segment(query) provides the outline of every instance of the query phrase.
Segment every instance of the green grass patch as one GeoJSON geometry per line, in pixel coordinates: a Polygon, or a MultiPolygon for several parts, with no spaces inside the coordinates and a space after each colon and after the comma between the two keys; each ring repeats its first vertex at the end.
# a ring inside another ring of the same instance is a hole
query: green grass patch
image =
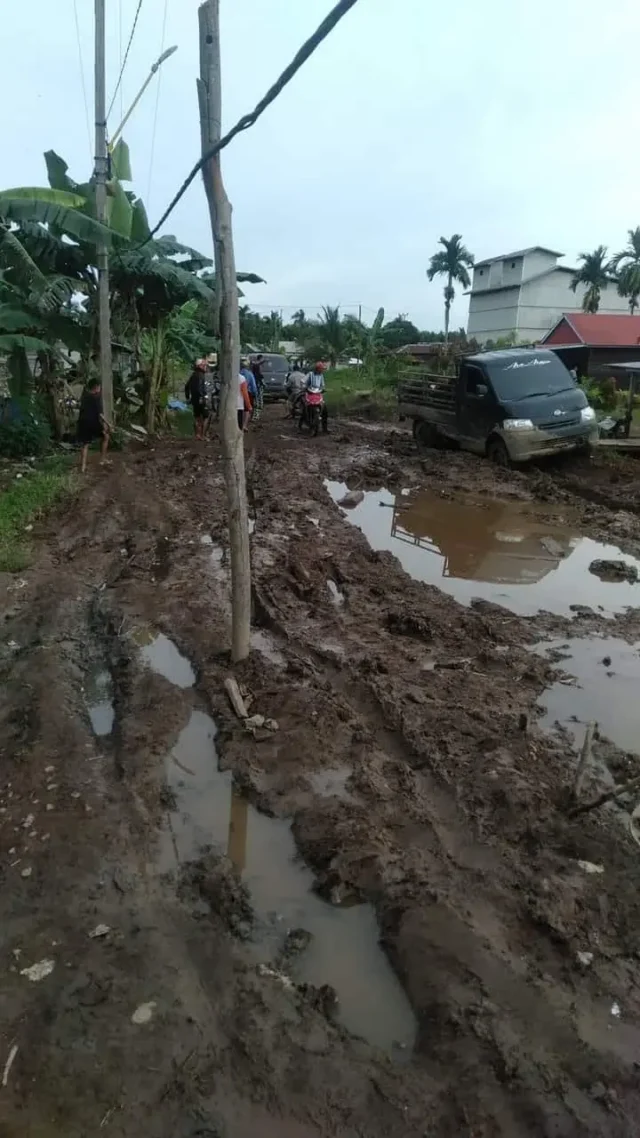
{"type": "Polygon", "coordinates": [[[76,481],[73,473],[74,457],[66,455],[45,458],[19,479],[12,478],[10,485],[0,492],[0,571],[12,573],[25,569],[30,562],[31,552],[26,527],[40,517],[73,490],[76,481]]]}
{"type": "Polygon", "coordinates": [[[396,406],[396,387],[397,381],[395,368],[380,363],[369,367],[330,370],[325,374],[326,400],[330,414],[364,414],[390,418],[396,406]]]}

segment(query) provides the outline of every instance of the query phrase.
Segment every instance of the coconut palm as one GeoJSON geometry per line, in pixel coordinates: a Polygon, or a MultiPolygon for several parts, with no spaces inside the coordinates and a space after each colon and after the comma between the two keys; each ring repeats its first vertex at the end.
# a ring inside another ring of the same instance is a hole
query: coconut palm
{"type": "Polygon", "coordinates": [[[609,266],[607,260],[607,248],[601,244],[592,253],[580,253],[578,259],[582,263],[575,273],[571,282],[571,289],[575,292],[580,285],[585,285],[585,291],[582,301],[582,310],[587,313],[594,313],[598,312],[601,296],[601,290],[606,286],[610,279],[609,266]]]}
{"type": "Polygon", "coordinates": [[[332,367],[335,367],[337,360],[346,350],[348,346],[348,331],[341,318],[339,307],[323,306],[322,314],[317,326],[317,333],[323,349],[328,356],[332,367]]]}
{"type": "Polygon", "coordinates": [[[628,230],[628,242],[626,247],[612,258],[608,268],[616,276],[618,294],[628,299],[631,316],[639,306],[640,288],[640,227],[628,230]]]}
{"type": "Polygon", "coordinates": [[[445,310],[445,342],[448,341],[450,312],[452,302],[455,296],[454,282],[458,283],[464,288],[469,288],[471,283],[469,274],[467,270],[473,267],[474,257],[462,243],[462,235],[454,234],[450,239],[440,237],[439,244],[443,247],[430,258],[430,264],[427,274],[429,281],[433,281],[435,276],[446,276],[446,283],[444,288],[445,310]]]}

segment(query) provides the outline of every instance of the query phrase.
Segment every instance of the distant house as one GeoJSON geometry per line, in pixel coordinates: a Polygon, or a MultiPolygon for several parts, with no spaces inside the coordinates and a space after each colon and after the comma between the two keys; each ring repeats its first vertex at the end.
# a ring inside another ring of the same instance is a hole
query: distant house
{"type": "Polygon", "coordinates": [[[580,376],[601,372],[609,365],[636,361],[640,354],[640,315],[620,314],[608,314],[600,312],[594,314],[566,312],[540,341],[541,345],[554,350],[569,368],[575,368],[580,376]]]}
{"type": "MultiPolygon", "coordinates": [[[[580,310],[585,286],[579,286],[574,294],[570,287],[576,269],[557,263],[562,254],[539,245],[477,262],[474,269],[469,308],[468,335],[482,343],[513,335],[518,343],[536,343],[551,329],[565,313],[580,310]]],[[[626,313],[629,303],[618,294],[613,281],[601,291],[600,313],[626,313]]]]}
{"type": "Polygon", "coordinates": [[[395,353],[398,357],[407,357],[413,361],[424,361],[439,354],[447,347],[443,341],[435,341],[433,342],[422,342],[405,345],[397,349],[395,353]]]}

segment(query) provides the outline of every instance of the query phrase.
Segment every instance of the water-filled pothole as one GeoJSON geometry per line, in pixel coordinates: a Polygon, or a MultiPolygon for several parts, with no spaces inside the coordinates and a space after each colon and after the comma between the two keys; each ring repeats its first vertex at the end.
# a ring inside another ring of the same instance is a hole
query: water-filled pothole
{"type": "MultiPolygon", "coordinates": [[[[348,521],[360,528],[374,550],[390,550],[413,578],[435,585],[465,605],[480,597],[523,615],[533,615],[542,610],[569,616],[574,605],[589,606],[611,616],[640,603],[640,584],[603,581],[588,571],[592,560],[621,560],[640,569],[640,562],[623,554],[616,546],[603,544],[582,536],[565,508],[512,501],[447,499],[428,491],[395,496],[384,489],[365,493],[361,503],[343,513],[348,521]]],[[[349,488],[344,483],[325,482],[330,495],[338,504],[349,488]]]]}
{"type": "Polygon", "coordinates": [[[215,744],[216,726],[206,714],[195,710],[167,761],[167,778],[174,802],[167,831],[163,832],[158,867],[164,872],[199,856],[205,847],[217,846],[229,856],[247,886],[254,911],[263,928],[258,951],[271,960],[276,954],[288,929],[303,928],[313,935],[310,944],[290,968],[293,979],[318,985],[331,984],[339,996],[339,1018],[348,1030],[389,1051],[397,1044],[409,1049],[415,1041],[416,1025],[411,1006],[379,943],[376,915],[372,907],[364,904],[337,909],[315,894],[313,873],[298,859],[290,824],[261,814],[234,788],[231,773],[219,771],[215,744]]]}
{"type": "Polygon", "coordinates": [[[88,673],[84,690],[84,697],[93,732],[98,737],[105,737],[111,734],[115,720],[115,712],[113,698],[113,684],[110,672],[103,665],[98,665],[88,673]]]}
{"type": "Polygon", "coordinates": [[[544,712],[539,722],[544,729],[552,730],[556,723],[565,728],[578,746],[583,742],[586,725],[591,721],[597,722],[600,733],[623,751],[640,754],[639,712],[636,703],[640,689],[640,644],[631,645],[618,638],[595,638],[545,641],[535,646],[537,653],[546,655],[551,653],[559,668],[575,679],[575,683],[566,683],[560,678],[540,696],[538,703],[544,712]]]}
{"type": "Polygon", "coordinates": [[[184,689],[192,687],[195,683],[196,675],[190,662],[167,636],[146,625],[141,625],[132,634],[132,638],[139,648],[142,660],[156,673],[162,676],[177,687],[184,689]]]}

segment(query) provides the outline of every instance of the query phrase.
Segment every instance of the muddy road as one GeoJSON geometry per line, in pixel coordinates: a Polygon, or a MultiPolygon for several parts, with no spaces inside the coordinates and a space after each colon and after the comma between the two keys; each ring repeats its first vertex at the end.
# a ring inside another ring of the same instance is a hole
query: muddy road
{"type": "Polygon", "coordinates": [[[633,463],[567,463],[516,475],[458,453],[434,453],[420,462],[407,435],[390,428],[338,423],[329,438],[301,439],[272,408],[248,442],[253,572],[253,651],[235,674],[256,719],[251,732],[235,717],[226,696],[229,595],[225,507],[218,445],[171,441],[117,455],[108,471],[92,470],[76,499],[37,528],[37,556],[30,571],[2,580],[0,756],[0,1135],[4,1138],[114,1136],[253,1138],[525,1138],[632,1137],[640,1128],[640,850],[628,831],[629,800],[572,817],[566,799],[588,720],[599,722],[582,801],[638,773],[640,481],[633,463]],[[597,561],[623,561],[623,570],[590,572],[597,561]]]}

